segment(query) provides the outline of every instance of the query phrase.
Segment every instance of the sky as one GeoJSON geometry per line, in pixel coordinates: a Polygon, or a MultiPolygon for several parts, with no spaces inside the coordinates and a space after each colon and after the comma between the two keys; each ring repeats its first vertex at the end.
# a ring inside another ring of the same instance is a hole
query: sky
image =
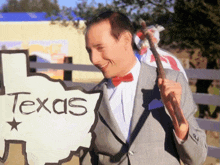
{"type": "MultiPolygon", "coordinates": [[[[76,5],[76,3],[80,3],[82,1],[80,0],[58,0],[58,2],[61,8],[63,7],[61,6],[71,7],[75,7],[76,5]]],[[[107,3],[111,3],[112,0],[94,0],[96,3],[101,3],[106,4],[107,3]]],[[[88,3],[91,3],[92,1],[92,0],[88,0],[88,3]]]]}
{"type": "MultiPolygon", "coordinates": [[[[69,7],[76,7],[76,4],[81,2],[81,0],[58,0],[58,3],[61,9],[62,9],[62,6],[69,7]]],[[[96,3],[101,3],[105,4],[108,3],[108,4],[112,2],[112,0],[94,0],[96,3]]],[[[0,0],[0,7],[8,1],[6,0],[0,0]]],[[[88,3],[91,3],[92,1],[92,0],[88,0],[88,3]]]]}

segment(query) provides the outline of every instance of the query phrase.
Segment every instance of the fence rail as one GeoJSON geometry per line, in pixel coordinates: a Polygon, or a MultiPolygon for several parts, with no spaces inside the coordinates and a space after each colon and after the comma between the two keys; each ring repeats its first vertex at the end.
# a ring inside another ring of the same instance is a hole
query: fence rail
{"type": "Polygon", "coordinates": [[[88,65],[74,64],[64,64],[48,63],[42,63],[30,62],[30,68],[34,68],[47,69],[51,69],[66,70],[74,70],[81,71],[96,72],[100,72],[96,67],[92,65],[88,65]]]}
{"type": "Polygon", "coordinates": [[[216,80],[220,80],[220,70],[210,69],[185,69],[186,75],[187,73],[188,78],[195,79],[201,79],[216,80]]]}
{"type": "MultiPolygon", "coordinates": [[[[92,65],[88,65],[70,64],[60,64],[44,63],[40,63],[30,62],[30,68],[42,68],[63,70],[74,71],[72,70],[78,71],[99,72],[100,72],[97,68],[92,65]]],[[[220,80],[220,70],[208,69],[185,69],[186,73],[189,79],[203,79],[216,80],[220,80]]],[[[212,105],[220,106],[220,96],[208,94],[194,93],[193,92],[193,96],[195,103],[199,104],[212,105]]],[[[219,132],[220,132],[220,121],[216,121],[207,119],[202,119],[198,118],[196,119],[201,129],[219,132]]],[[[220,147],[208,146],[208,156],[220,159],[220,147]]],[[[64,81],[67,86],[69,86],[78,85],[83,87],[88,90],[92,88],[96,84],[88,83],[75,83],[68,81],[64,81]]]]}
{"type": "Polygon", "coordinates": [[[197,93],[193,93],[193,97],[195,102],[198,104],[213,105],[220,106],[220,96],[216,95],[208,94],[197,93]]]}

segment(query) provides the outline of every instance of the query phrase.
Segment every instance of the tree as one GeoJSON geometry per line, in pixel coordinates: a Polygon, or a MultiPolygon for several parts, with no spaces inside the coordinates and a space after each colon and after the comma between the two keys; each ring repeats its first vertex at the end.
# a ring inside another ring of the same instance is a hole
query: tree
{"type": "Polygon", "coordinates": [[[142,13],[147,11],[151,14],[152,14],[154,9],[157,8],[159,9],[160,7],[160,12],[170,12],[169,8],[171,8],[174,4],[174,0],[114,0],[114,2],[112,2],[118,6],[118,7],[122,8],[126,7],[129,8],[129,12],[135,11],[135,9],[137,13],[142,13]]]}
{"type": "Polygon", "coordinates": [[[20,8],[19,10],[19,2],[16,0],[8,0],[7,5],[7,7],[8,11],[15,12],[19,12],[20,8]]]}
{"type": "Polygon", "coordinates": [[[30,5],[30,10],[33,12],[40,12],[41,10],[41,8],[39,6],[39,1],[37,0],[31,0],[30,5]]]}
{"type": "Polygon", "coordinates": [[[40,0],[40,5],[43,11],[45,11],[49,13],[53,12],[52,11],[52,6],[49,0],[40,0]]]}
{"type": "Polygon", "coordinates": [[[1,8],[0,12],[8,12],[8,8],[7,4],[3,4],[2,6],[2,10],[1,8]]]}
{"type": "Polygon", "coordinates": [[[19,1],[20,11],[25,12],[30,12],[30,8],[31,10],[30,5],[30,0],[21,0],[19,1]]]}
{"type": "Polygon", "coordinates": [[[141,18],[140,17],[146,21],[147,21],[148,24],[152,23],[153,24],[158,23],[158,19],[162,17],[164,17],[164,15],[169,16],[171,15],[171,11],[170,10],[174,5],[174,0],[114,0],[113,3],[120,8],[128,8],[128,14],[131,15],[132,19],[133,20],[137,20],[137,18],[141,18]]]}
{"type": "MultiPolygon", "coordinates": [[[[220,1],[218,0],[214,3],[210,3],[203,0],[178,0],[175,4],[175,12],[172,27],[168,30],[173,34],[171,40],[181,44],[183,47],[198,48],[202,50],[202,56],[207,58],[209,62],[215,60],[220,57],[220,46],[219,48],[220,40],[219,41],[220,34],[219,27],[220,29],[220,1]]],[[[215,68],[216,66],[212,67],[215,68]]]]}
{"type": "MultiPolygon", "coordinates": [[[[177,0],[174,7],[175,13],[173,18],[173,22],[169,29],[169,40],[168,44],[175,41],[180,48],[192,48],[190,49],[199,48],[201,51],[203,57],[207,58],[207,64],[206,69],[218,69],[217,61],[220,57],[220,9],[219,11],[220,5],[220,0],[215,0],[211,1],[205,0],[177,0]]],[[[196,86],[197,88],[197,93],[208,93],[208,89],[212,82],[212,80],[197,80],[196,86]]],[[[202,118],[204,115],[204,111],[208,109],[208,108],[202,105],[199,105],[201,114],[200,115],[202,118]]]]}
{"type": "Polygon", "coordinates": [[[108,10],[110,9],[115,11],[119,11],[126,14],[126,9],[121,9],[116,6],[113,4],[109,4],[105,5],[101,3],[96,4],[94,0],[90,5],[87,1],[88,0],[82,0],[81,3],[77,3],[77,5],[75,8],[71,8],[63,7],[60,13],[55,14],[51,13],[50,14],[53,23],[55,23],[54,21],[60,20],[62,25],[67,26],[71,24],[72,25],[76,28],[80,27],[79,26],[79,19],[75,19],[77,18],[75,17],[82,18],[86,22],[93,16],[103,11],[108,10]],[[75,16],[76,14],[76,17],[75,16]]]}
{"type": "Polygon", "coordinates": [[[93,16],[103,11],[108,10],[121,11],[122,13],[126,13],[126,9],[117,7],[113,2],[113,4],[109,4],[105,5],[101,3],[95,4],[97,3],[93,2],[89,4],[88,3],[86,0],[82,0],[82,2],[77,4],[77,5],[74,9],[73,7],[73,12],[79,17],[84,18],[86,20],[90,19],[93,16]]]}
{"type": "Polygon", "coordinates": [[[57,14],[60,10],[60,8],[58,4],[58,0],[53,0],[52,6],[54,7],[52,7],[55,14],[57,14]]]}
{"type": "MultiPolygon", "coordinates": [[[[56,16],[57,17],[52,18],[52,21],[57,20],[63,20],[63,25],[67,25],[65,22],[68,20],[72,21],[75,25],[75,18],[73,18],[72,12],[76,14],[78,18],[79,17],[85,19],[83,20],[88,20],[93,16],[101,12],[109,9],[115,11],[119,11],[127,15],[130,19],[134,21],[134,24],[137,29],[141,28],[138,21],[140,17],[146,21],[148,21],[148,24],[167,24],[169,21],[172,14],[169,10],[169,8],[173,6],[173,0],[166,0],[161,1],[155,0],[142,1],[138,0],[131,1],[127,0],[113,0],[113,2],[109,4],[104,5],[103,3],[97,3],[93,0],[89,5],[88,0],[81,0],[81,2],[76,4],[78,5],[74,8],[68,8],[64,7],[61,11],[61,14],[56,16]],[[146,11],[145,9],[147,9],[147,13],[146,11]]],[[[50,12],[50,16],[53,15],[57,15],[55,14],[51,14],[50,12]]]]}
{"type": "Polygon", "coordinates": [[[1,11],[0,12],[41,12],[54,13],[58,13],[60,10],[57,0],[53,0],[53,2],[50,1],[52,0],[19,0],[21,1],[15,0],[8,0],[6,4],[4,4],[1,11]]]}

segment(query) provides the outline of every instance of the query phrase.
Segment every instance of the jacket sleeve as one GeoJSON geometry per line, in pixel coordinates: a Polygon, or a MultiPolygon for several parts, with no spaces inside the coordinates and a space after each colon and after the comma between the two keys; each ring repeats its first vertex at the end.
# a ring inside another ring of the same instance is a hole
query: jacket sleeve
{"type": "Polygon", "coordinates": [[[182,109],[185,117],[189,124],[189,130],[187,140],[182,143],[179,143],[175,137],[175,141],[177,149],[177,150],[181,160],[182,160],[184,164],[193,165],[198,165],[202,164],[205,160],[207,155],[207,151],[206,136],[205,132],[199,126],[194,116],[195,112],[197,111],[197,107],[193,99],[192,93],[187,81],[181,72],[180,71],[178,75],[176,81],[180,83],[182,87],[181,106],[182,109]]]}

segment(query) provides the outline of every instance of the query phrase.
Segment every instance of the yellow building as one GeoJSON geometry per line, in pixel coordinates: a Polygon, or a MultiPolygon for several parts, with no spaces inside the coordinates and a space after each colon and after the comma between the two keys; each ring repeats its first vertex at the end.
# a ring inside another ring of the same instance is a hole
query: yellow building
{"type": "MultiPolygon", "coordinates": [[[[68,22],[63,26],[62,21],[58,22],[52,22],[50,18],[46,18],[46,13],[0,13],[0,49],[29,49],[29,55],[36,55],[42,58],[47,62],[54,63],[63,63],[64,57],[72,57],[72,64],[92,65],[89,59],[89,57],[85,48],[85,40],[83,31],[85,27],[84,21],[82,20],[79,21],[79,29],[77,29],[73,26],[72,22],[68,22]]],[[[77,71],[72,71],[72,82],[99,82],[103,77],[101,72],[77,71]]],[[[63,70],[38,70],[44,72],[53,78],[59,79],[63,79],[63,70]]]]}

